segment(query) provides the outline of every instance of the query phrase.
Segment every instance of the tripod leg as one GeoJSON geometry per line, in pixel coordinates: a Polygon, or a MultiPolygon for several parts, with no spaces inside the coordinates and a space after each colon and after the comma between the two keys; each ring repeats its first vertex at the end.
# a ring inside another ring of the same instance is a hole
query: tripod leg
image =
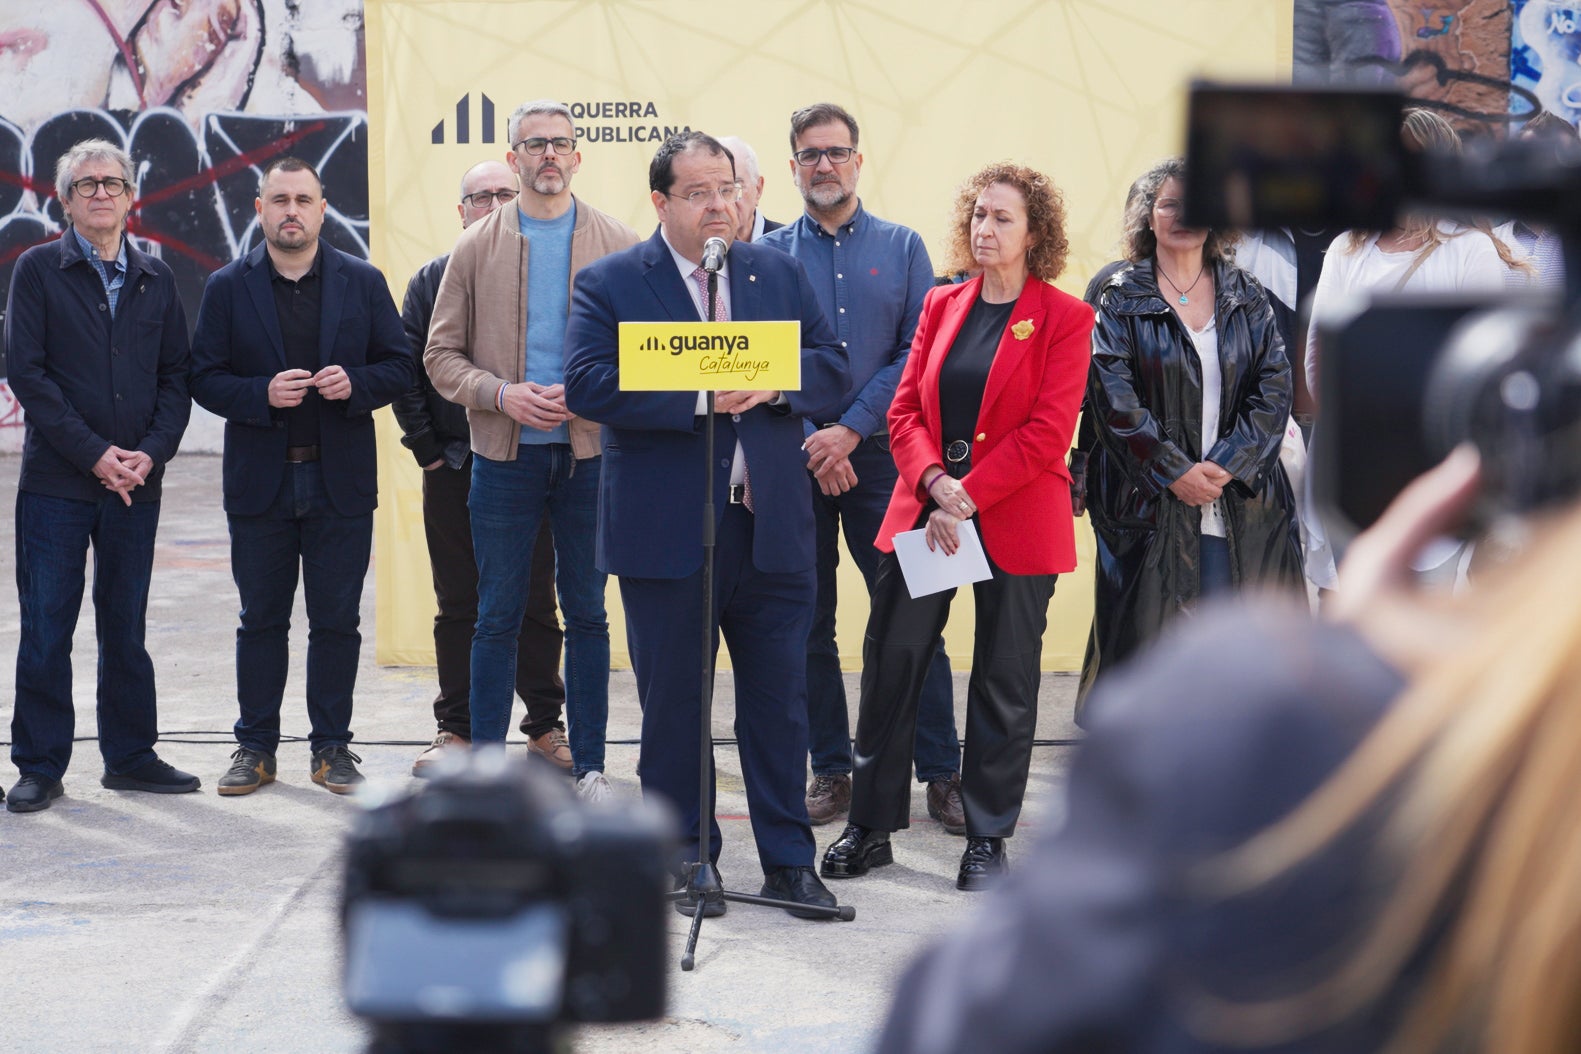
{"type": "Polygon", "coordinates": [[[685,973],[693,970],[695,963],[695,950],[705,912],[699,902],[698,909],[693,916],[688,938],[681,960],[681,968],[685,973]]]}

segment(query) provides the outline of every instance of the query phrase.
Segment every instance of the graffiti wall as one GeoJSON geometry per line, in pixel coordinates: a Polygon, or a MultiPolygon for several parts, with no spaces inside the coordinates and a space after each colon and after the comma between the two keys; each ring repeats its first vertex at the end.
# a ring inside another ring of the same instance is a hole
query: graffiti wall
{"type": "MultiPolygon", "coordinates": [[[[97,136],[124,146],[134,159],[140,195],[129,225],[140,246],[173,267],[189,317],[194,318],[207,274],[250,249],[258,237],[253,204],[261,162],[287,151],[319,166],[330,207],[323,234],[334,246],[368,256],[367,117],[362,0],[0,0],[0,289],[8,289],[12,265],[26,248],[59,235],[63,220],[53,186],[56,160],[74,141],[97,136]]],[[[21,413],[0,377],[0,451],[20,449],[21,413]]],[[[197,409],[183,449],[220,449],[217,421],[197,409]]]]}

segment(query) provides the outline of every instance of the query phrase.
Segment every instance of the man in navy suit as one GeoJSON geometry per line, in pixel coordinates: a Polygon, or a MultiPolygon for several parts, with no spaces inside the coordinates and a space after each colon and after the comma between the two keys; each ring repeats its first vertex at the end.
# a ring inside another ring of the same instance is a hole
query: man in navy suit
{"type": "MultiPolygon", "coordinates": [[[[847,363],[800,264],[785,254],[743,243],[732,246],[718,284],[717,320],[800,320],[803,329],[800,391],[717,391],[710,406],[701,392],[622,393],[618,365],[618,324],[623,321],[697,321],[704,318],[703,249],[708,238],[734,238],[741,185],[730,153],[707,134],[688,132],[667,138],[650,164],[650,189],[661,227],[649,241],[594,262],[577,275],[566,335],[566,404],[573,413],[605,424],[597,548],[599,569],[618,576],[644,719],[639,768],[644,791],[670,800],[683,815],[692,860],[697,859],[703,806],[698,797],[702,596],[705,414],[714,414],[717,457],[708,468],[717,512],[712,629],[726,638],[735,672],[737,732],[751,819],[765,879],[763,895],[829,907],[836,903],[812,870],[814,844],[802,796],[806,752],[805,646],[815,598],[813,522],[802,449],[803,420],[839,402],[848,382],[847,363]]],[[[711,855],[716,862],[721,842],[710,799],[711,855]]],[[[698,909],[695,895],[676,904],[687,915],[698,909]]],[[[722,913],[724,901],[709,897],[704,913],[722,913]]],[[[708,873],[698,888],[707,891],[718,877],[708,873]]]]}
{"type": "Polygon", "coordinates": [[[349,793],[362,779],[349,748],[352,699],[360,648],[360,599],[369,559],[377,491],[373,411],[407,390],[414,377],[404,331],[384,277],[374,267],[319,241],[326,206],[319,174],[303,160],[281,157],[264,168],[256,206],[265,243],[210,277],[200,306],[193,345],[192,394],[199,404],[226,419],[222,491],[231,535],[232,567],[242,606],[236,653],[239,710],[233,764],[217,785],[220,795],[247,794],[275,778],[280,708],[287,674],[289,625],[300,565],[309,624],[306,699],[311,726],[311,779],[336,793],[349,793]]]}

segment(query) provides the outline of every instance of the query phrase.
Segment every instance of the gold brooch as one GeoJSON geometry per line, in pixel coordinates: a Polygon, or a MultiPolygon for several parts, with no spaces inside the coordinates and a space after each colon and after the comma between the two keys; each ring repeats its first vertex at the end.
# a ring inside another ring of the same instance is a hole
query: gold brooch
{"type": "Polygon", "coordinates": [[[1031,319],[1024,319],[1012,325],[1011,332],[1017,340],[1026,340],[1033,334],[1035,327],[1031,319]]]}

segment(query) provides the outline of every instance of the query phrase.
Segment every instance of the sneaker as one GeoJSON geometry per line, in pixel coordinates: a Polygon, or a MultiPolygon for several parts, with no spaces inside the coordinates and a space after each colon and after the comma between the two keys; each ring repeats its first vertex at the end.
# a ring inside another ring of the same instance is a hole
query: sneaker
{"type": "Polygon", "coordinates": [[[276,777],[276,759],[274,755],[242,746],[231,755],[233,763],[217,783],[217,793],[223,796],[246,795],[256,790],[263,784],[273,782],[276,777]]]}
{"type": "Polygon", "coordinates": [[[805,802],[810,824],[816,826],[824,825],[846,815],[849,809],[852,792],[851,775],[847,774],[815,775],[807,791],[805,802]]]}
{"type": "Polygon", "coordinates": [[[949,834],[964,835],[966,831],[966,821],[961,791],[960,775],[953,772],[950,776],[931,780],[927,783],[926,798],[928,815],[939,822],[949,834]]]}
{"type": "Polygon", "coordinates": [[[101,786],[108,789],[170,794],[196,792],[202,785],[198,777],[175,768],[157,757],[132,771],[119,774],[105,771],[101,778],[101,786]]]}
{"type": "Polygon", "coordinates": [[[573,760],[565,730],[558,728],[554,728],[545,733],[529,739],[529,753],[535,754],[568,771],[572,768],[573,760]]]}
{"type": "Polygon", "coordinates": [[[614,792],[611,786],[602,772],[594,770],[587,773],[577,782],[576,787],[577,794],[584,800],[590,803],[602,802],[611,798],[614,792]]]}
{"type": "Polygon", "coordinates": [[[428,774],[427,770],[438,761],[445,753],[460,752],[470,749],[470,740],[455,733],[441,731],[437,734],[431,745],[427,748],[415,759],[411,771],[412,775],[421,777],[428,774]]]}
{"type": "Polygon", "coordinates": [[[344,745],[337,745],[313,752],[310,772],[312,781],[321,785],[336,794],[347,794],[352,792],[357,785],[364,782],[364,778],[354,765],[363,760],[344,745]]]}

